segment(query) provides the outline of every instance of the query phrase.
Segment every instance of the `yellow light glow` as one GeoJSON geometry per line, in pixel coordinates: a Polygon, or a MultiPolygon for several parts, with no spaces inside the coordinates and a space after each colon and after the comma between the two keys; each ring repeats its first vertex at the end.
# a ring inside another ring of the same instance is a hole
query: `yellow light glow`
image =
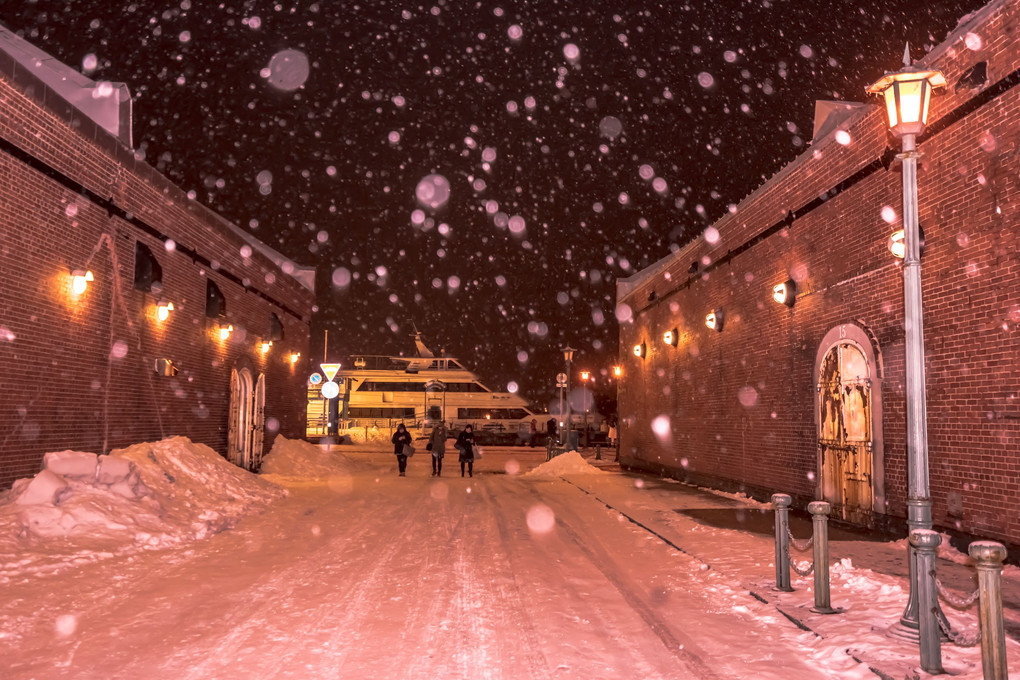
{"type": "Polygon", "coordinates": [[[888,244],[889,249],[894,256],[901,259],[905,258],[905,250],[906,246],[905,241],[905,233],[902,229],[895,232],[890,236],[888,244]]]}
{"type": "Polygon", "coordinates": [[[270,349],[272,345],[272,341],[260,341],[258,346],[259,350],[262,354],[266,354],[270,349]]]}
{"type": "Polygon", "coordinates": [[[663,336],[664,343],[668,345],[672,345],[674,341],[674,336],[672,330],[665,332],[663,336]]]}
{"type": "Polygon", "coordinates": [[[582,380],[586,381],[589,379],[590,373],[589,371],[582,371],[580,374],[582,380]]]}
{"type": "Polygon", "coordinates": [[[613,371],[615,377],[621,377],[623,372],[622,367],[618,366],[614,366],[613,371]]]}
{"type": "Polygon", "coordinates": [[[289,359],[291,364],[296,364],[300,356],[300,353],[296,352],[292,352],[290,355],[289,359]]]}
{"type": "Polygon", "coordinates": [[[83,294],[87,288],[89,282],[94,281],[94,274],[89,270],[75,270],[71,272],[71,285],[72,293],[77,296],[83,294]]]}
{"type": "Polygon", "coordinates": [[[892,132],[898,136],[906,134],[922,134],[926,124],[931,94],[934,89],[946,87],[947,83],[944,74],[938,71],[920,71],[911,66],[899,72],[887,74],[867,88],[869,94],[880,94],[884,97],[889,126],[892,132]]]}
{"type": "Polygon", "coordinates": [[[159,321],[166,321],[169,315],[169,312],[174,310],[173,302],[161,302],[157,304],[157,317],[159,321]]]}
{"type": "Polygon", "coordinates": [[[641,357],[643,353],[642,350],[642,345],[638,344],[634,346],[633,351],[634,355],[638,357],[641,357]]]}
{"type": "Polygon", "coordinates": [[[220,340],[224,341],[228,339],[229,336],[233,329],[232,325],[221,325],[218,330],[219,330],[219,334],[220,340]]]}
{"type": "Polygon", "coordinates": [[[705,322],[706,326],[710,329],[715,329],[717,324],[717,318],[714,311],[707,314],[705,322]]]}
{"type": "Polygon", "coordinates": [[[777,303],[786,304],[788,292],[786,283],[781,283],[773,286],[773,298],[777,303]]]}

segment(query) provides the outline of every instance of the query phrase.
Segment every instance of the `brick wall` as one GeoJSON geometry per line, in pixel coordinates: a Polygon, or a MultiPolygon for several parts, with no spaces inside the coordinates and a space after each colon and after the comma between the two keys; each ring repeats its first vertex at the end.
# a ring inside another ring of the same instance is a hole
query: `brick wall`
{"type": "Polygon", "coordinates": [[[0,54],[0,296],[0,489],[39,470],[44,452],[69,448],[96,452],[173,435],[185,435],[225,454],[231,369],[243,363],[266,375],[266,452],[277,433],[293,438],[304,436],[304,399],[313,295],[227,227],[223,219],[199,205],[5,56],[0,54]],[[153,294],[134,289],[135,241],[148,245],[163,269],[163,296],[176,307],[164,323],[155,319],[153,294]],[[206,313],[206,279],[214,280],[226,298],[227,320],[236,330],[227,342],[217,341],[206,313]],[[265,357],[255,349],[256,338],[269,336],[272,313],[283,322],[284,336],[265,357]],[[96,279],[77,300],[70,294],[69,270],[88,267],[96,279]],[[172,359],[180,370],[176,377],[158,377],[153,368],[156,358],[172,359]],[[291,350],[302,353],[296,366],[285,358],[291,350]]]}
{"type": "MultiPolygon", "coordinates": [[[[906,487],[903,269],[886,248],[889,234],[902,227],[902,179],[896,163],[889,164],[899,144],[888,134],[883,111],[877,104],[842,127],[851,140],[845,145],[830,134],[739,204],[737,211],[716,222],[717,243],[702,238],[619,285],[618,301],[631,309],[632,321],[621,324],[621,356],[628,357],[620,389],[621,459],[631,465],[730,489],[743,489],[765,499],[773,492],[792,493],[801,503],[819,497],[816,362],[823,337],[844,324],[861,328],[876,356],[875,381],[882,398],[876,417],[878,521],[905,517],[906,487]],[[771,300],[771,287],[794,275],[800,293],[792,310],[771,300]],[[726,311],[723,332],[707,330],[703,318],[714,307],[726,311]],[[676,325],[682,338],[676,348],[663,344],[662,333],[676,325]],[[651,426],[658,416],[667,416],[670,432],[655,434],[651,426]],[[635,358],[630,348],[644,340],[649,350],[646,359],[635,358]],[[892,225],[882,218],[885,205],[896,210],[892,225]]],[[[919,210],[926,241],[922,261],[927,387],[930,487],[936,526],[1020,544],[1020,406],[1016,397],[1020,379],[1020,261],[1017,250],[1020,168],[1019,3],[993,2],[930,54],[925,63],[946,73],[950,88],[932,101],[928,133],[919,140],[919,210]],[[982,88],[955,87],[961,75],[981,60],[987,62],[988,83],[982,88]]]]}

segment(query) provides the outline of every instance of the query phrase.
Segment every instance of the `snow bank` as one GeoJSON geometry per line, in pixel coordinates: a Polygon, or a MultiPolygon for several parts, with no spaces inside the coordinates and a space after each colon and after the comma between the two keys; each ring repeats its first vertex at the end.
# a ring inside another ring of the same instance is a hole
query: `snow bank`
{"type": "Polygon", "coordinates": [[[557,477],[570,474],[592,474],[601,473],[602,471],[586,462],[582,456],[576,451],[570,451],[557,456],[525,473],[521,476],[544,477],[557,477]]]}
{"type": "Polygon", "coordinates": [[[327,449],[302,440],[291,440],[278,435],[270,452],[263,460],[260,474],[272,480],[278,479],[293,480],[297,479],[316,480],[327,480],[336,476],[349,476],[359,469],[360,465],[332,447],[327,449]]]}
{"type": "Polygon", "coordinates": [[[57,571],[63,567],[133,550],[159,548],[205,537],[233,526],[239,518],[288,493],[284,489],[231,464],[210,448],[180,436],[153,443],[142,443],[101,456],[86,452],[68,451],[46,453],[43,470],[32,479],[17,480],[10,490],[0,494],[0,582],[25,571],[57,571]]]}

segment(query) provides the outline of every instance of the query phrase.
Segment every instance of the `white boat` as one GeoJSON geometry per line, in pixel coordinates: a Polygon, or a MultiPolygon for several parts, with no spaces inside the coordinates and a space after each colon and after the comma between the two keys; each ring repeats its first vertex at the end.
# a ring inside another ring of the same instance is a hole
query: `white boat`
{"type": "Polygon", "coordinates": [[[457,358],[433,355],[418,332],[414,337],[417,352],[415,356],[353,355],[343,362],[333,381],[339,385],[340,393],[331,403],[322,397],[319,384],[309,383],[307,421],[307,436],[320,437],[334,434],[358,440],[388,437],[398,423],[426,432],[439,422],[444,422],[453,433],[470,424],[480,438],[513,442],[526,440],[533,417],[542,433],[549,416],[536,414],[523,398],[514,393],[491,390],[457,358]]]}

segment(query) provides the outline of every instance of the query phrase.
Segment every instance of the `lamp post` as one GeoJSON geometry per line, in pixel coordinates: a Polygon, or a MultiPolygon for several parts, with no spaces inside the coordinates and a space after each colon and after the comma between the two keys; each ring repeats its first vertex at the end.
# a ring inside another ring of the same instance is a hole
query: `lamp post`
{"type": "MultiPolygon", "coordinates": [[[[903,262],[905,321],[906,412],[908,471],[908,525],[910,529],[932,529],[931,501],[929,491],[922,301],[916,170],[920,154],[916,149],[916,137],[924,131],[932,89],[946,86],[946,79],[940,71],[922,70],[910,65],[909,45],[904,55],[905,67],[900,71],[888,74],[867,88],[867,93],[884,95],[891,133],[901,140],[902,152],[896,157],[902,161],[903,213],[905,249],[903,262]]],[[[918,598],[921,575],[916,567],[914,548],[908,547],[910,574],[910,591],[908,604],[899,622],[908,630],[918,630],[922,667],[929,672],[942,672],[937,626],[925,625],[924,630],[935,631],[933,640],[920,634],[918,598]]],[[[921,616],[940,616],[941,612],[922,611],[921,616]]]]}
{"type": "Polygon", "coordinates": [[[561,446],[566,446],[570,444],[569,434],[571,427],[571,412],[569,396],[569,378],[571,371],[571,364],[575,350],[568,346],[562,350],[565,362],[565,367],[566,381],[565,390],[567,397],[565,401],[564,408],[561,408],[561,414],[565,408],[566,413],[564,431],[561,431],[561,446]]]}

